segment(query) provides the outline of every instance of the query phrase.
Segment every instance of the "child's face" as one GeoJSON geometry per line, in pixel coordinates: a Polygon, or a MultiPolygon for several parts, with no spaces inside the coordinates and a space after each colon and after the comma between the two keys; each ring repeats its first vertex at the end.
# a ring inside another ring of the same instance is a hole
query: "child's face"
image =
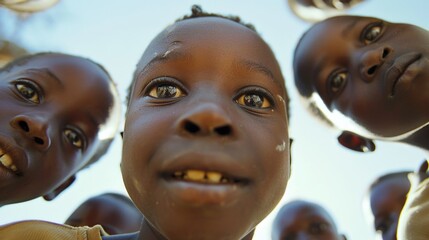
{"type": "Polygon", "coordinates": [[[142,219],[142,215],[135,207],[124,201],[108,195],[102,195],[104,196],[95,197],[86,201],[77,208],[64,223],[73,226],[93,226],[97,224],[101,225],[106,232],[112,235],[134,232],[139,230],[142,219]]]}
{"type": "Polygon", "coordinates": [[[375,230],[381,234],[383,240],[396,240],[396,233],[398,218],[405,202],[407,194],[410,188],[410,184],[408,180],[404,177],[402,178],[396,177],[394,178],[386,179],[375,186],[372,190],[370,194],[370,204],[372,213],[374,217],[374,226],[375,230]]]}
{"type": "Polygon", "coordinates": [[[420,127],[429,121],[427,106],[429,99],[427,92],[429,88],[429,32],[414,25],[390,23],[379,19],[365,17],[343,16],[324,21],[315,25],[304,37],[296,52],[294,66],[296,84],[313,94],[309,97],[318,102],[320,109],[327,114],[329,119],[342,129],[354,132],[363,136],[372,137],[376,135],[383,137],[395,137],[409,132],[420,127]]]}
{"type": "Polygon", "coordinates": [[[139,62],[137,78],[132,91],[125,125],[123,150],[122,174],[129,194],[151,224],[167,238],[182,236],[186,239],[239,239],[252,230],[275,206],[283,195],[289,175],[289,142],[287,116],[285,102],[287,97],[283,78],[277,62],[271,50],[256,33],[233,21],[214,17],[203,17],[179,22],[171,26],[154,39],[139,62]]]}
{"type": "Polygon", "coordinates": [[[112,103],[112,93],[110,92],[108,76],[96,65],[86,60],[64,55],[50,54],[33,58],[24,64],[14,67],[9,71],[0,72],[0,193],[0,206],[5,204],[24,201],[43,195],[53,190],[83,166],[95,150],[98,143],[97,135],[100,125],[105,122],[108,115],[108,110],[112,103]]]}
{"type": "Polygon", "coordinates": [[[330,240],[344,239],[339,236],[334,222],[327,212],[319,206],[303,202],[294,202],[283,207],[279,212],[273,225],[273,231],[272,238],[273,240],[292,239],[307,239],[330,240]]]}

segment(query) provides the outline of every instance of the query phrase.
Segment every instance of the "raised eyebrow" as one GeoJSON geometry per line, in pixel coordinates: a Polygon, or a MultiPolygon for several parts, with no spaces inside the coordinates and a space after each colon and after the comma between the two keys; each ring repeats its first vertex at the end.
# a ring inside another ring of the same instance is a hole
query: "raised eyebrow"
{"type": "Polygon", "coordinates": [[[257,62],[246,60],[240,60],[237,64],[238,66],[242,66],[246,68],[246,69],[250,71],[254,71],[262,74],[269,78],[274,83],[280,88],[284,88],[283,87],[279,81],[275,79],[274,75],[270,69],[263,65],[257,62]]]}
{"type": "Polygon", "coordinates": [[[64,84],[63,83],[58,76],[57,76],[51,71],[47,68],[43,68],[39,69],[29,69],[25,71],[29,73],[34,73],[38,75],[42,75],[42,77],[48,76],[47,77],[55,82],[60,86],[63,88],[64,88],[64,84]]]}
{"type": "Polygon", "coordinates": [[[185,58],[189,58],[190,56],[191,55],[178,51],[172,51],[168,50],[162,53],[157,53],[145,66],[140,72],[138,75],[140,75],[147,71],[151,66],[168,61],[170,61],[176,59],[185,58]]]}

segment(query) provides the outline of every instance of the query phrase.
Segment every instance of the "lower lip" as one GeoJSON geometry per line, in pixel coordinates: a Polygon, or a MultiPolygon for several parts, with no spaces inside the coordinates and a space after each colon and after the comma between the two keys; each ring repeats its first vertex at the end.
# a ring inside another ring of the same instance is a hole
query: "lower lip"
{"type": "Polygon", "coordinates": [[[397,90],[402,88],[402,85],[410,83],[414,79],[415,79],[422,69],[421,63],[423,62],[421,57],[414,62],[410,64],[396,81],[394,88],[393,87],[391,96],[394,96],[397,92],[397,90]]]}
{"type": "Polygon", "coordinates": [[[225,207],[233,204],[237,202],[237,199],[240,199],[239,195],[242,194],[246,187],[245,185],[239,184],[208,184],[176,180],[166,180],[164,183],[170,196],[178,201],[182,203],[194,207],[205,206],[214,206],[225,207]]]}

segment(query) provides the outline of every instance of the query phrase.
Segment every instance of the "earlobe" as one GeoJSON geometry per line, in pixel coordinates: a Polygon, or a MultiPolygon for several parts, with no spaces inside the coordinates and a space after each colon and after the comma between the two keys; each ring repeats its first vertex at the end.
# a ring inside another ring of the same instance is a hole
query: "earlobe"
{"type": "Polygon", "coordinates": [[[340,144],[345,147],[352,150],[360,152],[371,152],[375,151],[375,146],[374,142],[370,139],[365,138],[354,133],[346,131],[343,131],[339,137],[337,139],[340,144]]]}
{"type": "Polygon", "coordinates": [[[52,191],[45,195],[43,195],[43,197],[46,201],[50,201],[54,199],[62,192],[66,189],[74,182],[76,178],[75,175],[73,175],[64,182],[62,184],[52,191]]]}

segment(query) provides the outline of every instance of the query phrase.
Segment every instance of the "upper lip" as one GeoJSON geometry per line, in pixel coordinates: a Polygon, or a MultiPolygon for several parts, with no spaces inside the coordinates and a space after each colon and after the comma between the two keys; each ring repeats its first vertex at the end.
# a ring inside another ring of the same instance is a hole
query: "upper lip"
{"type": "Polygon", "coordinates": [[[393,96],[395,92],[395,88],[397,83],[399,79],[402,75],[407,69],[410,65],[420,59],[422,55],[419,53],[409,53],[400,56],[395,59],[393,63],[387,70],[384,76],[384,77],[388,84],[389,96],[393,96]]]}
{"type": "Polygon", "coordinates": [[[28,161],[24,150],[15,144],[12,143],[14,143],[13,139],[12,139],[0,134],[0,148],[3,153],[1,153],[1,155],[6,154],[10,156],[12,160],[12,164],[16,166],[16,171],[12,171],[17,175],[22,175],[23,173],[26,169],[28,165],[28,161]]]}
{"type": "Polygon", "coordinates": [[[172,175],[176,172],[183,172],[189,170],[198,170],[208,172],[216,172],[222,174],[222,176],[233,180],[237,183],[245,184],[249,182],[252,175],[250,171],[242,161],[238,160],[231,156],[221,152],[193,151],[184,151],[164,161],[161,166],[161,175],[165,178],[172,178],[172,175]]]}

